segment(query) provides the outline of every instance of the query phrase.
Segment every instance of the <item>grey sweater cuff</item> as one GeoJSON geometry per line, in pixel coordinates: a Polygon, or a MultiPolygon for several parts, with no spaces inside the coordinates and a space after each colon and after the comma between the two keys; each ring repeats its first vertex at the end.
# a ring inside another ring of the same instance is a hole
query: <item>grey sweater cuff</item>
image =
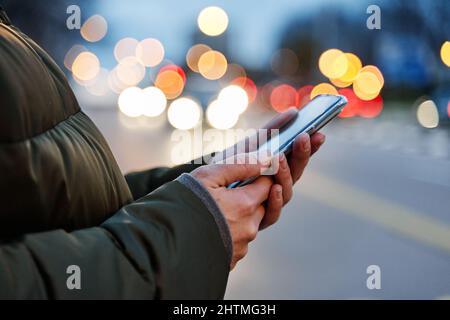
{"type": "Polygon", "coordinates": [[[217,225],[229,259],[229,263],[231,263],[233,249],[231,236],[229,228],[224,216],[221,211],[217,204],[208,191],[201,183],[191,175],[187,173],[182,173],[176,180],[185,186],[193,192],[203,203],[212,215],[217,225]]]}

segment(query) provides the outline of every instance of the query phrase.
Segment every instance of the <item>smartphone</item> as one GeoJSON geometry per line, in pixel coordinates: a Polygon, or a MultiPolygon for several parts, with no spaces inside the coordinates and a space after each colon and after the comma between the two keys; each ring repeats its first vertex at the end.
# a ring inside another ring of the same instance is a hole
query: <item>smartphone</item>
{"type": "MultiPolygon", "coordinates": [[[[332,95],[327,94],[323,95],[318,95],[299,111],[296,116],[280,128],[277,137],[277,143],[272,143],[272,136],[263,144],[258,148],[258,152],[266,152],[273,156],[282,152],[288,155],[292,148],[292,145],[296,137],[302,133],[306,132],[310,135],[312,135],[336,117],[347,103],[347,99],[341,95],[332,95]]],[[[248,184],[254,181],[258,177],[253,177],[244,181],[237,181],[229,185],[228,188],[237,188],[248,184]]]]}

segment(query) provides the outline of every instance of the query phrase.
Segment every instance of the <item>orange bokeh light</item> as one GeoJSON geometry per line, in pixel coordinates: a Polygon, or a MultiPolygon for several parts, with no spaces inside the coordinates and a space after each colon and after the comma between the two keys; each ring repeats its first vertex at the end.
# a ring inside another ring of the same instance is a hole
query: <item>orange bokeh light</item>
{"type": "Polygon", "coordinates": [[[297,93],[296,89],[291,86],[286,84],[282,84],[274,88],[271,93],[270,98],[270,102],[273,109],[280,113],[285,111],[289,108],[297,105],[297,93]]]}
{"type": "Polygon", "coordinates": [[[170,69],[158,73],[155,83],[155,86],[163,91],[167,98],[168,99],[174,99],[179,96],[182,92],[184,88],[184,81],[181,75],[176,71],[170,69]]]}
{"type": "Polygon", "coordinates": [[[186,75],[184,71],[180,66],[173,64],[169,64],[160,68],[159,73],[161,73],[165,71],[171,70],[176,72],[182,77],[184,85],[186,82],[186,75]]]}
{"type": "Polygon", "coordinates": [[[249,103],[251,103],[256,99],[257,93],[257,88],[253,80],[247,77],[238,77],[231,82],[231,84],[240,86],[241,87],[246,91],[249,101],[249,103]]]}

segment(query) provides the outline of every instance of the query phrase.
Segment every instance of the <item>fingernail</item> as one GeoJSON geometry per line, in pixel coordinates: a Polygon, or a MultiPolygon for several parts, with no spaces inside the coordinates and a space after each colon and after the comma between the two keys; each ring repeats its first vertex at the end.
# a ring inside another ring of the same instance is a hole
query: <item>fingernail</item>
{"type": "Polygon", "coordinates": [[[287,162],[286,157],[283,152],[279,155],[279,159],[280,165],[282,169],[286,169],[287,167],[287,162]]]}
{"type": "Polygon", "coordinates": [[[321,137],[319,141],[320,146],[321,145],[325,142],[326,138],[324,135],[322,136],[321,137]]]}
{"type": "Polygon", "coordinates": [[[278,189],[277,187],[276,194],[277,199],[281,199],[282,197],[282,189],[280,186],[278,189]]]}

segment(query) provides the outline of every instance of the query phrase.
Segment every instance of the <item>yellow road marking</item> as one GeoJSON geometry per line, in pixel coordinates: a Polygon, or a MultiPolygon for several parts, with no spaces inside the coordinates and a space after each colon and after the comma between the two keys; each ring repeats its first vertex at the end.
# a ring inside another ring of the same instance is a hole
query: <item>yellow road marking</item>
{"type": "Polygon", "coordinates": [[[354,187],[350,185],[322,175],[315,172],[310,172],[307,188],[302,188],[300,192],[307,197],[325,204],[339,209],[344,212],[352,215],[375,223],[385,228],[431,246],[436,247],[450,253],[450,226],[436,219],[432,218],[405,206],[395,203],[354,187]]]}

